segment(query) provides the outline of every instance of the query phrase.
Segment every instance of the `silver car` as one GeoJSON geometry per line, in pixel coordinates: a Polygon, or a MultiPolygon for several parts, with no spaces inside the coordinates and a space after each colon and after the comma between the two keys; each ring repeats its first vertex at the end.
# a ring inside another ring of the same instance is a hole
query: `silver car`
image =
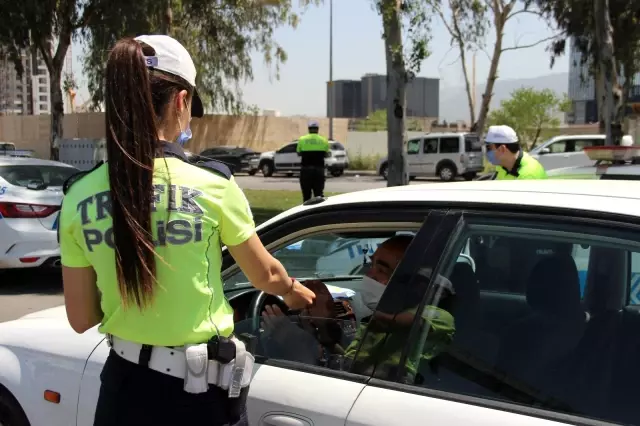
{"type": "Polygon", "coordinates": [[[51,266],[58,266],[60,261],[60,252],[57,237],[58,216],[63,197],[62,184],[72,175],[80,171],[74,167],[60,162],[28,158],[0,157],[0,269],[17,268],[28,268],[46,265],[51,266]]]}

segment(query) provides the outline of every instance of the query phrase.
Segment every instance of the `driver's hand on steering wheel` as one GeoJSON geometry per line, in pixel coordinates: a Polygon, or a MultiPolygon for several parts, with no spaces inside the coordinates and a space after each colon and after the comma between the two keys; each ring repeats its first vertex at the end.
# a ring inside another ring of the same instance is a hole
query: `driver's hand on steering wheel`
{"type": "Polygon", "coordinates": [[[262,313],[262,320],[261,324],[262,328],[267,329],[272,328],[270,329],[276,328],[284,322],[290,322],[289,318],[282,311],[279,306],[275,305],[266,305],[265,309],[262,313]]]}

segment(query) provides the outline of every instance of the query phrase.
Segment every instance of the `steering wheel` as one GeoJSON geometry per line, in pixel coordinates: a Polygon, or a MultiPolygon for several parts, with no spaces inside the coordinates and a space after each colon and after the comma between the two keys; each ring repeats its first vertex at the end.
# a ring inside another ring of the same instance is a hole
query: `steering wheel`
{"type": "MultiPolygon", "coordinates": [[[[266,300],[270,295],[263,291],[259,291],[255,293],[249,306],[249,317],[251,318],[252,328],[254,330],[260,330],[261,316],[266,300]]],[[[272,296],[277,300],[276,304],[281,308],[283,312],[287,313],[291,310],[289,308],[280,297],[276,296],[272,296]]]]}

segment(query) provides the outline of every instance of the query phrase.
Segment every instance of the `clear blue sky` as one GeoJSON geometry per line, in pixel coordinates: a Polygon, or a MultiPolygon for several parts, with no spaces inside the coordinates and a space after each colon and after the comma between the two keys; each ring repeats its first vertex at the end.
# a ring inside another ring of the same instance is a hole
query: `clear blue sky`
{"type": "MultiPolygon", "coordinates": [[[[284,115],[311,115],[324,116],[326,112],[326,83],[329,73],[329,11],[328,0],[320,7],[312,7],[305,10],[296,29],[282,28],[277,30],[275,37],[288,54],[288,61],[282,66],[279,80],[275,80],[273,71],[265,66],[262,56],[258,52],[253,55],[255,81],[244,83],[244,98],[247,103],[257,105],[262,109],[277,109],[284,115]]],[[[372,0],[334,0],[334,79],[358,79],[365,73],[385,73],[384,45],[381,36],[381,18],[372,7],[372,0]]],[[[450,47],[450,38],[444,26],[435,17],[432,26],[431,56],[424,61],[420,75],[430,77],[439,77],[441,93],[449,87],[459,87],[464,85],[457,50],[450,47]]],[[[549,54],[545,51],[546,43],[532,48],[506,52],[502,56],[499,69],[499,77],[503,79],[526,78],[568,71],[568,61],[566,56],[557,61],[553,69],[549,69],[549,54]]],[[[513,18],[506,26],[504,41],[505,46],[529,44],[553,34],[546,24],[534,16],[525,14],[513,18]]],[[[81,88],[78,98],[79,103],[88,98],[85,82],[78,57],[82,52],[81,46],[73,44],[74,72],[78,78],[81,88]]],[[[485,82],[489,66],[489,57],[480,51],[477,56],[477,85],[485,82]]],[[[491,51],[495,37],[493,33],[487,39],[487,52],[491,51]]]]}

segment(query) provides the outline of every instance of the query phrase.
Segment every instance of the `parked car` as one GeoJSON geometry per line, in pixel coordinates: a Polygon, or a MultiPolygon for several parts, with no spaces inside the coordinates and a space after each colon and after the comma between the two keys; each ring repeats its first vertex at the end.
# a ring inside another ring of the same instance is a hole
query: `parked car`
{"type": "Polygon", "coordinates": [[[60,254],[57,238],[57,220],[63,197],[62,186],[65,180],[79,171],[75,167],[59,162],[28,158],[8,158],[0,157],[0,269],[17,268],[29,268],[43,266],[59,266],[60,254]]]}
{"type": "MultiPolygon", "coordinates": [[[[300,158],[296,151],[297,145],[297,139],[276,151],[265,152],[260,156],[259,167],[265,177],[269,177],[276,173],[285,173],[292,174],[299,171],[301,162],[300,158]]],[[[334,141],[329,141],[330,148],[329,155],[325,160],[325,166],[330,174],[335,177],[340,177],[349,166],[349,161],[346,148],[340,142],[334,141]]]]}
{"type": "MultiPolygon", "coordinates": [[[[286,211],[257,228],[262,243],[299,279],[320,277],[332,292],[336,309],[349,303],[361,274],[353,268],[369,261],[358,248],[400,232],[413,232],[416,236],[386,287],[378,306],[381,317],[404,312],[407,307],[441,305],[434,282],[444,276],[452,283],[455,295],[446,308],[454,316],[456,330],[452,341],[440,347],[435,357],[421,357],[409,376],[404,361],[434,349],[431,332],[420,314],[386,329],[381,350],[396,350],[400,352],[381,368],[363,351],[358,351],[351,368],[345,368],[339,351],[304,363],[293,356],[298,348],[320,353],[321,344],[313,340],[293,339],[284,351],[259,350],[247,404],[250,425],[382,426],[428,424],[465,425],[567,425],[640,424],[635,388],[640,380],[640,195],[636,182],[530,180],[415,185],[350,193],[286,211]],[[329,258],[333,277],[323,275],[329,258]]],[[[78,336],[69,325],[62,306],[0,324],[0,423],[13,425],[92,426],[100,382],[100,373],[110,348],[96,327],[78,336]]],[[[224,248],[222,274],[227,299],[236,312],[236,332],[253,332],[263,345],[260,314],[265,304],[283,304],[279,298],[267,295],[253,288],[224,248]]],[[[376,320],[361,326],[345,315],[333,321],[342,327],[376,327],[376,320]]]]}
{"type": "Polygon", "coordinates": [[[258,168],[260,153],[252,150],[248,148],[232,146],[221,146],[217,147],[209,148],[199,154],[200,157],[215,159],[226,164],[231,168],[233,173],[244,172],[253,175],[258,171],[258,168]]]}
{"type": "Polygon", "coordinates": [[[585,148],[596,146],[604,146],[606,137],[604,134],[593,134],[589,135],[563,135],[554,137],[542,143],[530,151],[530,155],[538,160],[547,171],[558,168],[569,167],[588,166],[593,163],[582,150],[585,148]]]}
{"type": "Polygon", "coordinates": [[[17,150],[15,144],[9,142],[0,142],[0,156],[17,157],[33,157],[33,150],[17,150]]]}
{"type": "Polygon", "coordinates": [[[585,179],[608,180],[640,180],[640,146],[617,147],[619,146],[610,147],[600,146],[596,148],[586,148],[585,153],[590,162],[590,165],[559,168],[548,171],[547,174],[550,179],[585,179]]]}
{"type": "MultiPolygon", "coordinates": [[[[472,180],[479,172],[483,171],[483,159],[482,144],[477,134],[473,133],[430,133],[423,136],[411,139],[407,143],[407,147],[409,174],[410,178],[421,177],[429,177],[438,176],[441,180],[446,182],[454,180],[457,176],[461,176],[466,180],[472,180]]],[[[384,156],[377,165],[377,173],[387,180],[388,168],[388,159],[384,156]]]]}

